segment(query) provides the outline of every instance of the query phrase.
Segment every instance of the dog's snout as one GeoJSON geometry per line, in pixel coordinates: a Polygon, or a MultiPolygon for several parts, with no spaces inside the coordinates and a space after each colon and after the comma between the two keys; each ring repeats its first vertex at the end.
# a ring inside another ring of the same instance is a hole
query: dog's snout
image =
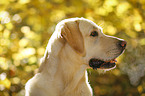
{"type": "Polygon", "coordinates": [[[123,49],[125,49],[127,42],[125,41],[119,41],[118,44],[119,47],[123,49]]]}

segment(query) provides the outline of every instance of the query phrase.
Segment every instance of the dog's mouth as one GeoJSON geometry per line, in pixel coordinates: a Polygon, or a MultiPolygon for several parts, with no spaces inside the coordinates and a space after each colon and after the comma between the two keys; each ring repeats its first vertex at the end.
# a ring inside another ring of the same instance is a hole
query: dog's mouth
{"type": "Polygon", "coordinates": [[[102,69],[114,69],[116,66],[115,62],[118,62],[116,61],[118,60],[114,59],[108,61],[104,61],[99,59],[92,58],[91,60],[90,58],[89,65],[89,66],[93,68],[94,69],[99,69],[97,68],[102,69]]]}

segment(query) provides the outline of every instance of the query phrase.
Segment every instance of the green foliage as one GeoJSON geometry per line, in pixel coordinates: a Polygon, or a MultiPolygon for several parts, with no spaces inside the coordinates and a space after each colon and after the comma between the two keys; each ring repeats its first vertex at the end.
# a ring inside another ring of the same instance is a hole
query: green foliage
{"type": "Polygon", "coordinates": [[[128,43],[127,49],[125,52],[118,60],[117,68],[104,74],[99,74],[95,71],[90,69],[88,70],[91,83],[93,87],[95,96],[141,96],[145,96],[145,58],[145,13],[145,0],[1,0],[0,3],[0,96],[23,96],[25,83],[34,75],[37,70],[39,66],[39,60],[43,55],[48,41],[50,37],[53,32],[55,27],[58,22],[66,18],[79,17],[83,17],[92,20],[104,29],[104,33],[110,35],[116,36],[125,39],[128,43]]]}

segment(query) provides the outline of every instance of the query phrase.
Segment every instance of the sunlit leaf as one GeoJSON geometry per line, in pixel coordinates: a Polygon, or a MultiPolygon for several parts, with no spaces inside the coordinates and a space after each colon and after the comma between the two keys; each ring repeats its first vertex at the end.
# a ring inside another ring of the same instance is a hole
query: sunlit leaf
{"type": "Polygon", "coordinates": [[[13,24],[9,22],[9,23],[6,24],[6,28],[10,30],[14,29],[13,28],[13,24]]]}
{"type": "Polygon", "coordinates": [[[4,70],[8,69],[7,59],[3,57],[0,57],[0,68],[2,68],[4,70]]]}
{"type": "Polygon", "coordinates": [[[0,81],[0,84],[4,85],[5,87],[9,89],[11,85],[11,83],[9,79],[5,78],[4,80],[0,81]]]}
{"type": "Polygon", "coordinates": [[[21,50],[20,51],[20,55],[24,57],[28,57],[35,54],[36,52],[37,51],[33,48],[26,48],[21,50]]]}
{"type": "Polygon", "coordinates": [[[10,34],[10,31],[6,29],[5,29],[3,33],[3,37],[5,38],[9,38],[10,34]]]}
{"type": "Polygon", "coordinates": [[[21,4],[25,4],[30,2],[32,0],[19,0],[20,5],[21,4]]]}
{"type": "Polygon", "coordinates": [[[137,37],[137,33],[133,31],[128,31],[130,30],[126,31],[126,33],[129,37],[136,38],[137,37]]]}
{"type": "Polygon", "coordinates": [[[12,18],[12,20],[17,21],[15,22],[19,23],[23,20],[22,19],[19,14],[15,14],[12,18]]]}
{"type": "MultiPolygon", "coordinates": [[[[9,16],[9,13],[6,11],[0,11],[0,20],[2,20],[4,18],[9,16]]],[[[2,0],[4,1],[6,0],[2,0]]]]}
{"type": "Polygon", "coordinates": [[[95,13],[102,16],[107,16],[108,14],[107,10],[105,8],[101,7],[100,8],[95,10],[95,13]]]}
{"type": "Polygon", "coordinates": [[[109,27],[108,25],[106,30],[109,35],[115,35],[117,31],[117,29],[113,26],[109,25],[109,27]]]}
{"type": "Polygon", "coordinates": [[[120,70],[116,69],[114,71],[113,69],[113,74],[117,76],[120,76],[121,74],[120,70]]]}
{"type": "MultiPolygon", "coordinates": [[[[3,91],[5,88],[6,87],[2,84],[0,84],[0,91],[3,91]]],[[[8,96],[8,95],[7,94],[7,96],[8,96]]]]}
{"type": "Polygon", "coordinates": [[[141,85],[137,87],[139,93],[142,93],[143,89],[143,87],[141,85]]]}
{"type": "Polygon", "coordinates": [[[141,24],[137,23],[134,24],[134,29],[137,31],[141,31],[142,27],[141,29],[141,24]]]}
{"type": "Polygon", "coordinates": [[[139,41],[139,42],[141,45],[145,45],[145,38],[144,38],[139,41]]]}
{"type": "Polygon", "coordinates": [[[15,60],[20,60],[24,57],[20,55],[22,54],[16,53],[15,52],[12,56],[12,58],[16,61],[16,65],[20,65],[18,64],[20,63],[15,60]]]}
{"type": "Polygon", "coordinates": [[[56,10],[51,13],[52,14],[50,18],[51,21],[56,22],[57,22],[65,17],[65,15],[64,11],[60,10],[56,10]]]}
{"type": "Polygon", "coordinates": [[[29,64],[33,64],[37,62],[37,58],[34,56],[30,57],[28,60],[29,64]]]}
{"type": "Polygon", "coordinates": [[[28,26],[25,26],[21,27],[21,32],[25,33],[29,33],[30,31],[30,27],[28,26]]]}
{"type": "MultiPolygon", "coordinates": [[[[41,36],[40,38],[40,35],[35,33],[36,32],[31,31],[30,32],[25,34],[26,37],[30,39],[36,40],[40,40],[41,36]]],[[[36,41],[35,43],[37,43],[36,41]]]]}
{"type": "Polygon", "coordinates": [[[27,72],[31,72],[32,70],[31,66],[25,66],[24,70],[27,72]]]}
{"type": "Polygon", "coordinates": [[[14,84],[19,84],[20,82],[20,78],[16,77],[15,77],[11,79],[11,82],[14,84]]]}
{"type": "Polygon", "coordinates": [[[125,12],[131,7],[129,3],[127,2],[122,2],[124,3],[119,3],[119,5],[117,7],[117,12],[115,12],[119,15],[123,15],[124,11],[125,12]]]}
{"type": "Polygon", "coordinates": [[[118,3],[118,1],[116,0],[105,0],[104,4],[107,6],[116,6],[118,3]]]}
{"type": "Polygon", "coordinates": [[[7,75],[6,76],[6,72],[5,74],[4,72],[0,74],[0,80],[5,80],[7,75]]]}
{"type": "Polygon", "coordinates": [[[133,16],[134,23],[141,23],[143,21],[142,17],[138,11],[139,10],[134,10],[134,18],[133,16]]]}
{"type": "Polygon", "coordinates": [[[41,56],[44,54],[45,50],[46,49],[42,47],[37,49],[37,53],[41,56]]]}
{"type": "Polygon", "coordinates": [[[27,40],[29,39],[23,38],[19,41],[19,46],[22,47],[23,47],[27,46],[29,41],[27,40]]]}
{"type": "Polygon", "coordinates": [[[5,46],[9,46],[10,45],[10,41],[11,40],[2,38],[1,40],[0,38],[0,42],[1,44],[0,45],[5,46]]]}
{"type": "Polygon", "coordinates": [[[4,27],[2,27],[4,26],[0,24],[0,31],[2,31],[4,27]]]}

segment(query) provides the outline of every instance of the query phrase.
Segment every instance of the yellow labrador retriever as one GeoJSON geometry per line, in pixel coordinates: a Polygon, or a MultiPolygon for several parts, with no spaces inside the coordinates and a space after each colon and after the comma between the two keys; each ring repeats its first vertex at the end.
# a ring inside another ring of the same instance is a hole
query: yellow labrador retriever
{"type": "Polygon", "coordinates": [[[117,58],[124,50],[126,46],[126,41],[125,41],[121,39],[103,34],[102,29],[93,22],[89,20],[82,18],[74,18],[70,19],[67,19],[60,22],[56,27],[55,31],[51,37],[47,46],[46,51],[43,58],[42,57],[41,67],[40,65],[39,71],[33,78],[28,81],[25,88],[26,90],[26,96],[92,96],[92,91],[90,86],[88,83],[88,79],[86,70],[88,67],[92,67],[94,69],[104,69],[108,70],[115,68],[115,62],[116,62],[115,58],[117,58]]]}

